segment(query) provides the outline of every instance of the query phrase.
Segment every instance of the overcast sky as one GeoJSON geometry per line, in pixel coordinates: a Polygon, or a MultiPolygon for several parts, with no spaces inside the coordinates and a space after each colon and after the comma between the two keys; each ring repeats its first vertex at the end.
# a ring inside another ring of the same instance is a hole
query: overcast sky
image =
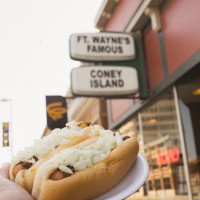
{"type": "MultiPolygon", "coordinates": [[[[0,0],[0,98],[12,99],[12,129],[14,153],[28,145],[32,144],[34,139],[40,138],[46,125],[45,95],[60,95],[65,96],[70,84],[70,73],[71,69],[80,65],[79,62],[71,60],[69,56],[69,36],[74,33],[99,32],[95,28],[94,21],[101,4],[103,0],[16,0],[0,0]]],[[[6,116],[9,111],[4,111],[0,113],[1,122],[5,120],[6,116]]],[[[0,132],[2,135],[2,127],[0,132]]]]}

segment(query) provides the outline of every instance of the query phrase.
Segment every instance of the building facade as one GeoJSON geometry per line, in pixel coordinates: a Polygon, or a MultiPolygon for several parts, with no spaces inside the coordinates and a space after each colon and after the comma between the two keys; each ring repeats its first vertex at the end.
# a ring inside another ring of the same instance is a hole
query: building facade
{"type": "Polygon", "coordinates": [[[199,118],[200,114],[200,36],[199,12],[200,4],[200,0],[104,0],[96,19],[95,25],[101,31],[124,32],[135,34],[139,34],[143,45],[144,59],[148,90],[146,98],[141,99],[136,96],[132,98],[113,99],[107,100],[108,128],[133,135],[138,138],[140,145],[140,152],[144,154],[148,161],[150,166],[150,172],[147,180],[143,187],[127,199],[178,199],[182,200],[187,199],[200,199],[200,145],[198,145],[200,138],[199,134],[200,126],[199,118]]]}
{"type": "Polygon", "coordinates": [[[71,120],[80,121],[85,121],[90,124],[97,124],[102,125],[106,129],[108,128],[107,117],[107,109],[106,102],[104,99],[96,98],[85,98],[80,97],[80,98],[73,99],[68,101],[68,121],[73,121],[71,120]]]}

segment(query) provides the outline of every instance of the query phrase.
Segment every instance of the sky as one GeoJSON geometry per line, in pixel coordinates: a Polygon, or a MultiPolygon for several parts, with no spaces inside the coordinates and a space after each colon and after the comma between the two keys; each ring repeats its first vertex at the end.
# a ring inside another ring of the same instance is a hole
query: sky
{"type": "MultiPolygon", "coordinates": [[[[13,147],[12,151],[14,154],[25,147],[31,145],[35,139],[40,139],[46,125],[46,108],[45,95],[60,95],[65,96],[70,86],[70,72],[72,68],[80,66],[80,62],[72,60],[69,55],[69,36],[74,33],[99,32],[95,27],[94,22],[102,2],[102,0],[17,0],[0,0],[0,99],[9,99],[8,103],[0,101],[0,123],[11,120],[12,141],[13,147]]],[[[10,156],[1,156],[5,149],[0,146],[0,153],[1,161],[8,160],[10,156]]],[[[2,127],[0,126],[1,137],[0,141],[2,146],[2,127]]]]}

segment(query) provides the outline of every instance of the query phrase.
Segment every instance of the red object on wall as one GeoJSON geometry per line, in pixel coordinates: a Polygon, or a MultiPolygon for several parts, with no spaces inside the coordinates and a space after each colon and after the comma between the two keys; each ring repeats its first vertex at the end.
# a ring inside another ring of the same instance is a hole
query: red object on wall
{"type": "Polygon", "coordinates": [[[157,158],[157,165],[160,166],[168,164],[166,163],[176,162],[178,161],[180,157],[180,153],[178,148],[177,147],[173,147],[175,148],[169,149],[167,150],[162,153],[158,153],[157,158]]]}
{"type": "Polygon", "coordinates": [[[126,99],[118,99],[116,100],[110,100],[109,103],[110,103],[111,117],[112,122],[113,122],[117,119],[131,107],[131,101],[126,99]]]}
{"type": "Polygon", "coordinates": [[[157,85],[164,79],[163,68],[160,51],[159,42],[157,34],[151,29],[153,28],[150,28],[145,32],[144,37],[144,44],[145,54],[147,66],[147,71],[149,79],[149,85],[151,90],[157,85]]]}
{"type": "Polygon", "coordinates": [[[123,31],[127,23],[131,17],[134,12],[141,1],[142,0],[122,0],[124,1],[120,1],[114,13],[106,27],[106,30],[109,31],[123,31]]]}
{"type": "Polygon", "coordinates": [[[169,3],[164,10],[161,15],[162,24],[164,36],[165,47],[166,51],[166,55],[169,69],[168,70],[171,75],[174,71],[178,68],[193,55],[200,50],[200,22],[199,24],[200,14],[199,10],[200,6],[200,0],[191,0],[193,1],[185,0],[174,0],[169,2],[169,3]]]}

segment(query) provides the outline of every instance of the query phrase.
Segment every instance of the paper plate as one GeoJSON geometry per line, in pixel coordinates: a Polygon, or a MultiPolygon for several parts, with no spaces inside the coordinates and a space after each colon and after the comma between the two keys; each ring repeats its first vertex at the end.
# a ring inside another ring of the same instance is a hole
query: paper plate
{"type": "Polygon", "coordinates": [[[134,164],[126,176],[113,188],[107,192],[102,195],[101,195],[94,199],[95,200],[121,200],[125,198],[126,198],[134,193],[143,185],[147,178],[149,173],[149,165],[147,161],[143,156],[141,153],[139,153],[136,160],[134,164]]]}

